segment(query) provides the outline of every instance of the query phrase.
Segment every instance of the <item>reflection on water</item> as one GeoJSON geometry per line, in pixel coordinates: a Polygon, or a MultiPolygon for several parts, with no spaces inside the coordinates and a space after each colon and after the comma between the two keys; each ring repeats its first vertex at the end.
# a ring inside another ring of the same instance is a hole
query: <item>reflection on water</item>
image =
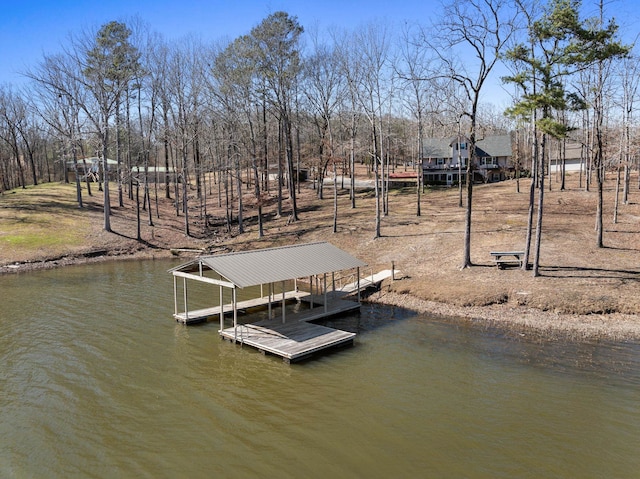
{"type": "Polygon", "coordinates": [[[176,263],[149,261],[103,264],[0,277],[2,309],[0,320],[0,477],[470,477],[637,477],[640,465],[640,350],[637,345],[542,343],[508,340],[494,334],[409,313],[401,309],[364,306],[361,314],[330,320],[331,326],[358,332],[355,347],[292,367],[279,360],[219,339],[217,321],[190,328],[174,323],[172,279],[165,271],[176,263]]]}

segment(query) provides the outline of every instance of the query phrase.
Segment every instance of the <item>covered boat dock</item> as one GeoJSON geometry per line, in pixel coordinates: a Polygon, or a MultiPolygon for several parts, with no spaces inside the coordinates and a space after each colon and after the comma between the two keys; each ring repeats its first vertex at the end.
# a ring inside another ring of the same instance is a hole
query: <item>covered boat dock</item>
{"type": "Polygon", "coordinates": [[[177,321],[187,324],[206,320],[211,317],[219,317],[220,324],[219,333],[225,339],[255,347],[262,352],[279,355],[287,362],[303,359],[320,350],[351,344],[356,334],[308,323],[322,318],[358,309],[360,305],[360,271],[366,264],[342,250],[326,242],[312,243],[216,255],[202,256],[169,270],[174,276],[174,316],[177,321]],[[188,310],[188,281],[195,281],[211,285],[218,296],[217,304],[208,308],[188,310]],[[257,307],[267,308],[267,319],[261,318],[254,323],[238,324],[238,312],[257,307]],[[307,309],[295,313],[287,312],[286,303],[293,300],[309,303],[307,309]],[[238,291],[253,287],[260,292],[254,298],[238,300],[238,291]],[[335,283],[349,277],[356,286],[350,292],[342,291],[335,283]],[[233,316],[233,327],[225,328],[225,315],[233,316]],[[281,318],[273,317],[276,306],[281,307],[281,318]],[[356,300],[344,299],[347,295],[354,292],[358,295],[356,300]],[[225,290],[232,300],[225,304],[225,290]],[[185,309],[179,311],[180,295],[185,309]],[[304,284],[307,291],[299,289],[304,284]]]}

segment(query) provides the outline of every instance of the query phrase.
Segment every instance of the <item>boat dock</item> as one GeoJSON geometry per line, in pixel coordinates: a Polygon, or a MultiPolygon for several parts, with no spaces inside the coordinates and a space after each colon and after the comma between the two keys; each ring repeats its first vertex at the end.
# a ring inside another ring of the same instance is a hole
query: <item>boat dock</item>
{"type": "MultiPolygon", "coordinates": [[[[360,310],[360,302],[344,299],[345,293],[331,292],[326,295],[312,295],[307,292],[286,291],[286,300],[297,300],[309,304],[309,308],[295,313],[286,313],[286,321],[278,317],[225,328],[223,323],[219,332],[222,339],[254,347],[264,354],[270,354],[282,357],[285,362],[292,363],[306,359],[320,351],[353,345],[356,334],[315,324],[312,321],[360,310]]],[[[174,315],[178,321],[187,324],[205,321],[210,317],[220,316],[221,308],[218,306],[174,315]]],[[[264,297],[238,302],[236,306],[238,311],[269,306],[270,297],[264,297]]],[[[233,304],[227,304],[221,309],[228,315],[233,313],[233,304]]]]}
{"type": "Polygon", "coordinates": [[[316,320],[360,310],[360,302],[344,299],[345,293],[332,292],[326,295],[312,295],[308,293],[299,296],[299,300],[308,303],[311,307],[300,312],[287,314],[286,319],[274,318],[251,323],[239,324],[235,327],[223,328],[219,332],[223,339],[254,347],[264,354],[270,354],[282,357],[285,362],[290,363],[303,360],[321,351],[354,345],[353,343],[356,333],[331,328],[311,323],[316,320]]]}
{"type": "Polygon", "coordinates": [[[285,362],[290,363],[303,360],[318,352],[339,347],[352,346],[356,334],[307,322],[291,320],[285,323],[272,319],[254,323],[250,323],[224,329],[220,333],[222,338],[234,342],[251,346],[257,349],[264,354],[272,354],[282,357],[285,362]]]}
{"type": "Polygon", "coordinates": [[[171,269],[174,281],[174,319],[186,325],[218,316],[220,323],[219,333],[223,339],[252,346],[262,352],[281,356],[285,362],[299,361],[319,351],[352,344],[356,334],[310,323],[317,320],[360,309],[360,291],[371,286],[378,286],[386,278],[392,277],[398,272],[394,268],[362,278],[359,270],[366,264],[328,243],[321,242],[223,254],[203,256],[171,269]],[[219,293],[218,306],[189,311],[187,285],[191,281],[207,284],[219,293]],[[249,317],[244,324],[238,321],[238,313],[257,307],[267,308],[267,319],[251,322],[249,317]],[[237,295],[240,289],[260,286],[260,297],[240,301],[237,295]],[[309,307],[295,313],[287,310],[286,303],[294,300],[308,303],[309,307]],[[299,291],[298,279],[308,279],[308,291],[299,291]],[[335,274],[349,272],[341,278],[356,281],[343,285],[337,285],[341,280],[335,274]],[[225,327],[225,316],[233,316],[233,327],[225,327]],[[231,294],[231,302],[222,301],[226,290],[231,294]],[[184,309],[179,311],[179,296],[181,296],[184,309]],[[346,299],[357,292],[357,301],[346,299]],[[274,309],[280,307],[277,318],[274,309]],[[266,285],[268,294],[263,292],[266,285]]]}

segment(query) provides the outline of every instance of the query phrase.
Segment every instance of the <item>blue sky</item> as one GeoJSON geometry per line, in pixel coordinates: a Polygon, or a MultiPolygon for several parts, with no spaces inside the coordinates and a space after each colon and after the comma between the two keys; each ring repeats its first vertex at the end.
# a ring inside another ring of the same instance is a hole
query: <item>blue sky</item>
{"type": "MultiPolygon", "coordinates": [[[[231,39],[248,32],[269,14],[281,9],[296,17],[307,30],[317,25],[321,32],[333,26],[352,29],[372,21],[386,21],[398,26],[404,21],[427,24],[432,14],[438,10],[439,0],[232,0],[105,0],[101,1],[77,0],[0,0],[0,83],[20,84],[24,81],[19,73],[37,64],[45,54],[57,53],[70,34],[77,34],[84,28],[96,28],[111,20],[127,21],[136,16],[148,24],[151,30],[161,32],[169,41],[193,33],[204,40],[231,39]]],[[[633,41],[640,30],[640,0],[604,0],[608,11],[613,13],[625,34],[626,41],[633,41]]],[[[597,0],[582,0],[589,14],[594,14],[597,0]]]]}
{"type": "Polygon", "coordinates": [[[84,0],[0,0],[0,82],[19,82],[19,72],[41,60],[44,53],[56,53],[70,33],[77,33],[86,27],[97,27],[111,20],[127,20],[137,16],[150,25],[151,30],[163,33],[168,39],[181,37],[188,34],[195,34],[206,40],[233,38],[246,33],[272,12],[283,10],[298,17],[299,22],[307,29],[316,24],[323,30],[331,26],[352,27],[377,19],[397,21],[426,18],[433,7],[429,1],[416,0],[397,2],[385,0],[323,0],[319,1],[289,0],[270,0],[266,1],[250,0],[105,0],[100,2],[84,0]]]}

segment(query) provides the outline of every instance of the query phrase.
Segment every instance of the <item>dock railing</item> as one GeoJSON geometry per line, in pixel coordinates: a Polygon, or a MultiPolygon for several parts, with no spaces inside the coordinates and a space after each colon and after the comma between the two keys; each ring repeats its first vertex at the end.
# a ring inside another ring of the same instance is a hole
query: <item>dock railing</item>
{"type": "MultiPolygon", "coordinates": [[[[344,275],[335,278],[335,291],[342,291],[345,286],[351,284],[358,282],[358,272],[351,272],[351,273],[344,275]]],[[[361,283],[366,277],[373,279],[374,274],[373,272],[373,268],[370,267],[368,270],[370,274],[368,275],[360,275],[359,281],[360,279],[361,283]]]]}

